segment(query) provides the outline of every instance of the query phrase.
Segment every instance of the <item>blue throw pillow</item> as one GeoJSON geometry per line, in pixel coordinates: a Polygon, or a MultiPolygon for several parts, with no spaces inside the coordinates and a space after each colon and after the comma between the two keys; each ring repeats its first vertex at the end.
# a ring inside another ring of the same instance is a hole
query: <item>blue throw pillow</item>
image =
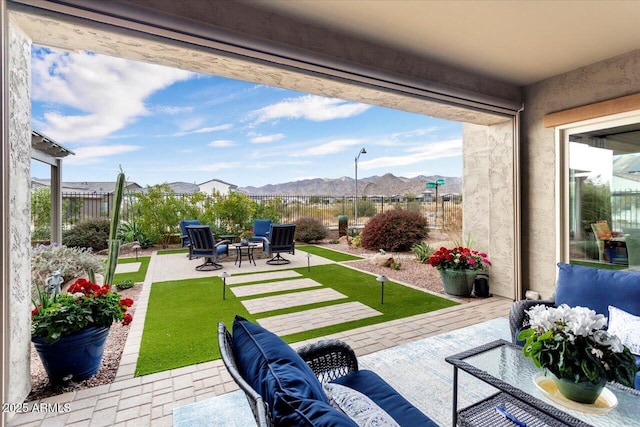
{"type": "Polygon", "coordinates": [[[556,305],[566,304],[571,307],[580,306],[587,307],[604,316],[608,316],[608,306],[612,305],[637,316],[640,315],[640,273],[634,272],[599,269],[577,265],[558,263],[559,271],[555,301],[556,305]]]}
{"type": "Polygon", "coordinates": [[[328,404],[328,400],[319,381],[309,366],[291,347],[276,335],[260,326],[236,315],[233,325],[232,344],[236,362],[239,370],[244,379],[259,393],[272,409],[274,419],[280,415],[275,412],[275,393],[281,393],[300,399],[308,399],[317,400],[328,404]]]}

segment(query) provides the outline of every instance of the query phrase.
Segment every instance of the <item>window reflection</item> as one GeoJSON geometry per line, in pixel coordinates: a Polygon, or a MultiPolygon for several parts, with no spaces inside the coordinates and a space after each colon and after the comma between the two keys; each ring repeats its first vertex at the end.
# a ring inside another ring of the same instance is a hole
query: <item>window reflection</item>
{"type": "Polygon", "coordinates": [[[569,135],[569,202],[570,256],[572,260],[580,260],[617,265],[632,268],[640,268],[640,124],[624,126],[569,135]]]}

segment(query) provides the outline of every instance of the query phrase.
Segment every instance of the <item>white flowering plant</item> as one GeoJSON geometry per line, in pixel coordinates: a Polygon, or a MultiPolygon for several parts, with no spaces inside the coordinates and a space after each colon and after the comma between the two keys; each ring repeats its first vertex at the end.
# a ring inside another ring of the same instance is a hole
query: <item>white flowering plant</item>
{"type": "Polygon", "coordinates": [[[525,341],[523,348],[524,355],[532,359],[536,367],[551,371],[556,377],[568,379],[576,382],[588,380],[595,384],[602,378],[633,388],[637,368],[634,357],[626,346],[622,344],[618,337],[609,333],[604,329],[608,323],[606,317],[586,307],[570,307],[564,304],[557,307],[550,307],[543,305],[537,305],[526,311],[530,327],[520,332],[518,339],[525,341]]]}

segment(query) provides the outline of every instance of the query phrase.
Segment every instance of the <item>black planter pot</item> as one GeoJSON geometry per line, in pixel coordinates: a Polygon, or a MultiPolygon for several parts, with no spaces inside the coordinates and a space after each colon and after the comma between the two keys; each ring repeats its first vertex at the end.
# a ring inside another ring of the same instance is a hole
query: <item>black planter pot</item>
{"type": "Polygon", "coordinates": [[[487,273],[480,272],[476,276],[473,286],[473,294],[477,297],[485,298],[490,296],[489,289],[489,277],[487,273]]]}

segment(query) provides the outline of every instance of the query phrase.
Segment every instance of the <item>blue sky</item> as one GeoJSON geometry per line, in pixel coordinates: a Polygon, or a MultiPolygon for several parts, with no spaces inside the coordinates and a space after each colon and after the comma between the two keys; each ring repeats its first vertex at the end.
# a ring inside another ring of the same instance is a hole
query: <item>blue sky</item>
{"type": "MultiPolygon", "coordinates": [[[[197,183],[218,179],[240,186],[259,186],[313,178],[354,177],[354,159],[363,146],[367,152],[358,161],[358,178],[388,173],[408,177],[427,175],[461,176],[462,127],[460,123],[385,108],[276,88],[84,52],[73,54],[34,46],[32,58],[32,127],[77,153],[63,160],[63,181],[114,181],[120,164],[129,180],[144,186],[177,181],[197,183]]],[[[32,167],[32,177],[49,178],[49,167],[34,161],[32,167]]]]}

